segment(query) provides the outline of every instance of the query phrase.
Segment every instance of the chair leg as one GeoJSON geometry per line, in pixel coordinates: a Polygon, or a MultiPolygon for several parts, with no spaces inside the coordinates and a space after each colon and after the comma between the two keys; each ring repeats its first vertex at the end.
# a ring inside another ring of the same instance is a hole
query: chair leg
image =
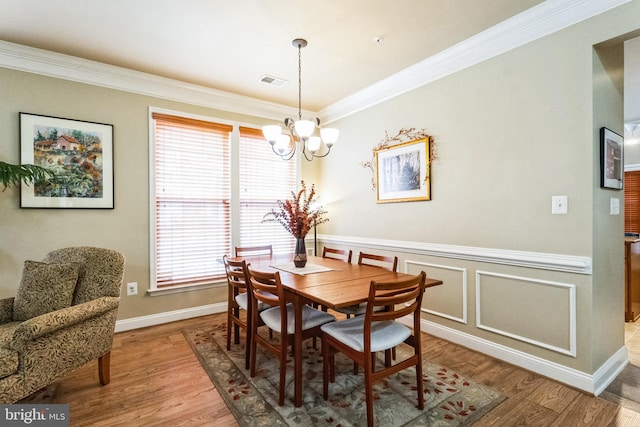
{"type": "Polygon", "coordinates": [[[419,356],[416,365],[417,388],[418,398],[418,409],[423,411],[424,407],[424,389],[423,376],[421,356],[420,358],[419,356]]]}
{"type": "Polygon", "coordinates": [[[240,329],[239,325],[235,324],[234,325],[234,344],[237,345],[240,343],[240,329]]]}
{"type": "Polygon", "coordinates": [[[227,315],[227,337],[226,341],[227,351],[231,350],[230,349],[231,341],[231,337],[233,330],[233,326],[231,318],[231,309],[229,309],[227,315]]]}
{"type": "Polygon", "coordinates": [[[105,385],[109,384],[110,380],[110,352],[108,352],[102,356],[98,358],[99,379],[101,385],[105,385]]]}
{"type": "Polygon", "coordinates": [[[285,386],[286,376],[287,354],[287,344],[285,344],[287,341],[287,337],[281,335],[280,338],[281,341],[279,358],[280,357],[279,394],[279,398],[278,402],[279,406],[284,406],[285,386]]]}
{"type": "Polygon", "coordinates": [[[372,370],[372,366],[368,366],[366,355],[365,358],[365,368],[364,366],[366,404],[367,424],[368,427],[374,427],[374,416],[373,403],[374,405],[373,393],[372,370]]]}
{"type": "Polygon", "coordinates": [[[252,321],[251,316],[247,312],[247,321],[245,339],[245,368],[247,371],[250,367],[250,351],[252,344],[252,321]]]}
{"type": "Polygon", "coordinates": [[[328,400],[328,387],[330,376],[330,360],[329,362],[330,356],[329,346],[324,339],[322,344],[323,364],[323,396],[324,400],[328,400]]]}
{"type": "Polygon", "coordinates": [[[255,376],[256,360],[256,350],[257,344],[256,340],[257,330],[257,317],[255,313],[253,313],[251,323],[251,335],[252,345],[250,345],[250,376],[253,377],[255,376]]]}

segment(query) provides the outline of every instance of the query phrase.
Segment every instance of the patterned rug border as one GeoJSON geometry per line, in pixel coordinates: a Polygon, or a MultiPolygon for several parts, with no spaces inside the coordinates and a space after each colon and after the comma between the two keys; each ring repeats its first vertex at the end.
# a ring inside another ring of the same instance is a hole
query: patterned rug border
{"type": "MultiPolygon", "coordinates": [[[[294,409],[289,392],[282,408],[277,405],[277,390],[273,390],[273,396],[269,392],[275,388],[258,370],[256,377],[250,378],[244,367],[244,346],[233,345],[230,352],[226,352],[226,325],[214,325],[206,328],[187,329],[182,332],[198,360],[240,426],[293,426],[306,425],[343,426],[360,425],[359,420],[353,424],[347,420],[321,415],[315,413],[324,404],[316,405],[305,398],[302,407],[294,409]],[[260,390],[267,391],[266,395],[260,390]]],[[[425,383],[425,390],[436,383],[445,390],[434,389],[425,392],[430,394],[425,396],[425,410],[421,412],[415,408],[416,416],[398,426],[428,425],[433,426],[447,426],[468,425],[475,422],[507,398],[493,389],[461,376],[448,368],[423,360],[425,383]],[[479,401],[467,406],[465,401],[475,394],[479,401]],[[429,399],[433,400],[429,405],[429,399]]],[[[289,391],[293,368],[290,362],[287,374],[288,389],[289,391]]],[[[415,407],[415,388],[407,398],[415,407]]],[[[381,394],[386,393],[385,384],[373,386],[382,389],[381,394]]],[[[331,398],[324,407],[331,411],[331,398]]],[[[379,424],[377,417],[382,411],[376,410],[376,419],[379,424]]],[[[261,358],[261,350],[257,355],[261,358]]]]}

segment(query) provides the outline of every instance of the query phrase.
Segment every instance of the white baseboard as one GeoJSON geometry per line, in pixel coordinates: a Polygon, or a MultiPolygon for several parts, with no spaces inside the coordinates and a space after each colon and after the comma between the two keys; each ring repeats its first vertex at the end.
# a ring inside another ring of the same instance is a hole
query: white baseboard
{"type": "Polygon", "coordinates": [[[227,302],[218,303],[161,313],[116,321],[115,332],[120,332],[152,326],[166,323],[198,317],[227,311],[227,302]]]}
{"type": "MultiPolygon", "coordinates": [[[[422,331],[481,353],[485,354],[560,382],[588,393],[597,396],[609,385],[628,363],[628,356],[626,346],[621,348],[596,370],[593,375],[571,368],[498,344],[423,319],[421,323],[422,331]]],[[[407,319],[411,324],[413,320],[407,319]]]]}

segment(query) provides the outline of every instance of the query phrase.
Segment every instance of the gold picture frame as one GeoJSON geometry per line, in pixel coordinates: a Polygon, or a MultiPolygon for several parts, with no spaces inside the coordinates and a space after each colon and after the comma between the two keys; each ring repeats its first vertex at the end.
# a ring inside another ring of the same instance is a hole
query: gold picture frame
{"type": "Polygon", "coordinates": [[[376,202],[381,203],[421,201],[431,200],[430,178],[431,158],[431,137],[426,137],[391,146],[378,149],[374,151],[375,176],[376,202]]]}

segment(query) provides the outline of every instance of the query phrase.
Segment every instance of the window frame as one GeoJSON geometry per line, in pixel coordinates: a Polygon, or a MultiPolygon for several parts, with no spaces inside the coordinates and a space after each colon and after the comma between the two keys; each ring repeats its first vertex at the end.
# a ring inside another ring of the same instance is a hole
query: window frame
{"type": "MultiPolygon", "coordinates": [[[[155,162],[156,138],[154,114],[162,114],[232,126],[229,143],[230,197],[230,222],[231,244],[227,253],[232,254],[233,248],[240,245],[240,199],[239,195],[240,189],[240,147],[240,127],[259,129],[261,124],[236,121],[221,119],[216,117],[199,115],[185,112],[153,107],[149,107],[148,117],[149,129],[149,245],[150,278],[149,295],[159,295],[226,286],[226,280],[222,279],[213,281],[209,283],[174,285],[159,288],[156,279],[157,272],[156,257],[156,216],[155,205],[156,199],[155,180],[156,168],[155,162]]],[[[295,181],[299,186],[300,178],[300,157],[296,156],[292,161],[296,161],[295,172],[295,181]]]]}

